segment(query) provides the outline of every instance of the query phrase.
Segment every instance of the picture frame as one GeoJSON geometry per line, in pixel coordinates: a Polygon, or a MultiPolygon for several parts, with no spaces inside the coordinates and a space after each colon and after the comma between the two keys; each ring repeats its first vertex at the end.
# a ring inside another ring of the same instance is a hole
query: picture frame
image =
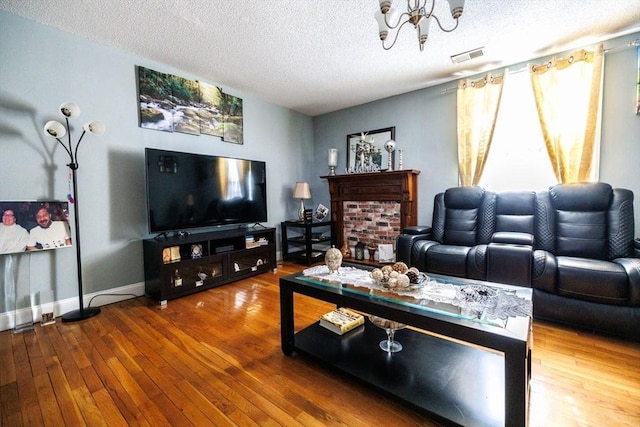
{"type": "Polygon", "coordinates": [[[69,222],[69,202],[57,200],[39,200],[27,201],[1,200],[0,206],[3,227],[13,230],[0,238],[0,255],[16,253],[58,249],[72,246],[72,239],[69,222]]]}
{"type": "Polygon", "coordinates": [[[384,149],[384,144],[389,140],[395,140],[395,126],[348,134],[346,140],[347,144],[346,151],[347,162],[346,167],[347,172],[384,170],[388,169],[389,155],[391,156],[391,164],[395,166],[395,151],[390,154],[384,149]],[[359,154],[363,146],[369,146],[375,153],[370,156],[370,161],[374,166],[372,168],[370,164],[363,164],[363,157],[359,154]],[[363,139],[367,142],[363,145],[363,139]]]}
{"type": "Polygon", "coordinates": [[[207,83],[149,69],[141,66],[137,66],[139,112],[139,127],[167,132],[177,132],[195,135],[207,135],[220,137],[223,141],[238,144],[244,144],[244,132],[243,99],[226,93],[219,87],[207,83]]]}
{"type": "Polygon", "coordinates": [[[316,209],[314,215],[315,218],[319,221],[323,221],[327,215],[329,210],[327,207],[320,203],[316,209]]]}

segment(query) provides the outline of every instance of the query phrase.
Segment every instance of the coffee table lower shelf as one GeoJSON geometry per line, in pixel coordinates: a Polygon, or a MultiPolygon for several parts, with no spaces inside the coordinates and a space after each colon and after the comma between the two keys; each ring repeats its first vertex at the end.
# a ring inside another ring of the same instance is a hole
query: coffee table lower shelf
{"type": "Polygon", "coordinates": [[[403,329],[396,332],[396,339],[404,346],[401,352],[390,355],[379,348],[378,343],[387,337],[385,332],[367,320],[364,326],[341,336],[324,329],[316,323],[295,334],[293,351],[303,354],[368,384],[379,391],[401,400],[421,410],[425,410],[448,424],[453,423],[471,426],[504,426],[505,398],[504,359],[503,355],[429,335],[409,329],[403,329]]]}

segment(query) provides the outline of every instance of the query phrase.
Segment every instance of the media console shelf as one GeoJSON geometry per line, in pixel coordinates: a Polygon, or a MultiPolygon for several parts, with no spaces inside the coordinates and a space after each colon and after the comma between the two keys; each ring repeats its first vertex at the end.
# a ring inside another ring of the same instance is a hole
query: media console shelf
{"type": "Polygon", "coordinates": [[[276,269],[276,255],[275,228],[255,229],[242,228],[238,229],[191,234],[186,236],[177,236],[159,239],[144,239],[143,244],[145,279],[145,293],[164,304],[169,300],[229,283],[241,279],[276,269]]]}

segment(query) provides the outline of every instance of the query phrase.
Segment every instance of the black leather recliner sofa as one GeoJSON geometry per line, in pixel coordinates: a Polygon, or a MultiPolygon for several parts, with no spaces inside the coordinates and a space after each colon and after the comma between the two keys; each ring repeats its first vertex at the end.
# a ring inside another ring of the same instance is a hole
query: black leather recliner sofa
{"type": "Polygon", "coordinates": [[[535,318],[563,323],[586,329],[640,341],[640,240],[634,238],[633,192],[623,189],[614,189],[605,182],[555,185],[547,191],[494,193],[479,187],[463,187],[451,188],[435,196],[432,226],[407,227],[397,240],[397,259],[426,272],[532,287],[535,318]]]}

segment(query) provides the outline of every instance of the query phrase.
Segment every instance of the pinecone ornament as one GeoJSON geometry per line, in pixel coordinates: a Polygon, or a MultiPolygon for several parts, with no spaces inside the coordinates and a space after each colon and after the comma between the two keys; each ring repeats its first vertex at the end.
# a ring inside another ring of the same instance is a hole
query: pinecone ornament
{"type": "Polygon", "coordinates": [[[406,274],[407,278],[408,277],[411,284],[417,284],[419,275],[414,271],[413,270],[409,270],[406,274]]]}

